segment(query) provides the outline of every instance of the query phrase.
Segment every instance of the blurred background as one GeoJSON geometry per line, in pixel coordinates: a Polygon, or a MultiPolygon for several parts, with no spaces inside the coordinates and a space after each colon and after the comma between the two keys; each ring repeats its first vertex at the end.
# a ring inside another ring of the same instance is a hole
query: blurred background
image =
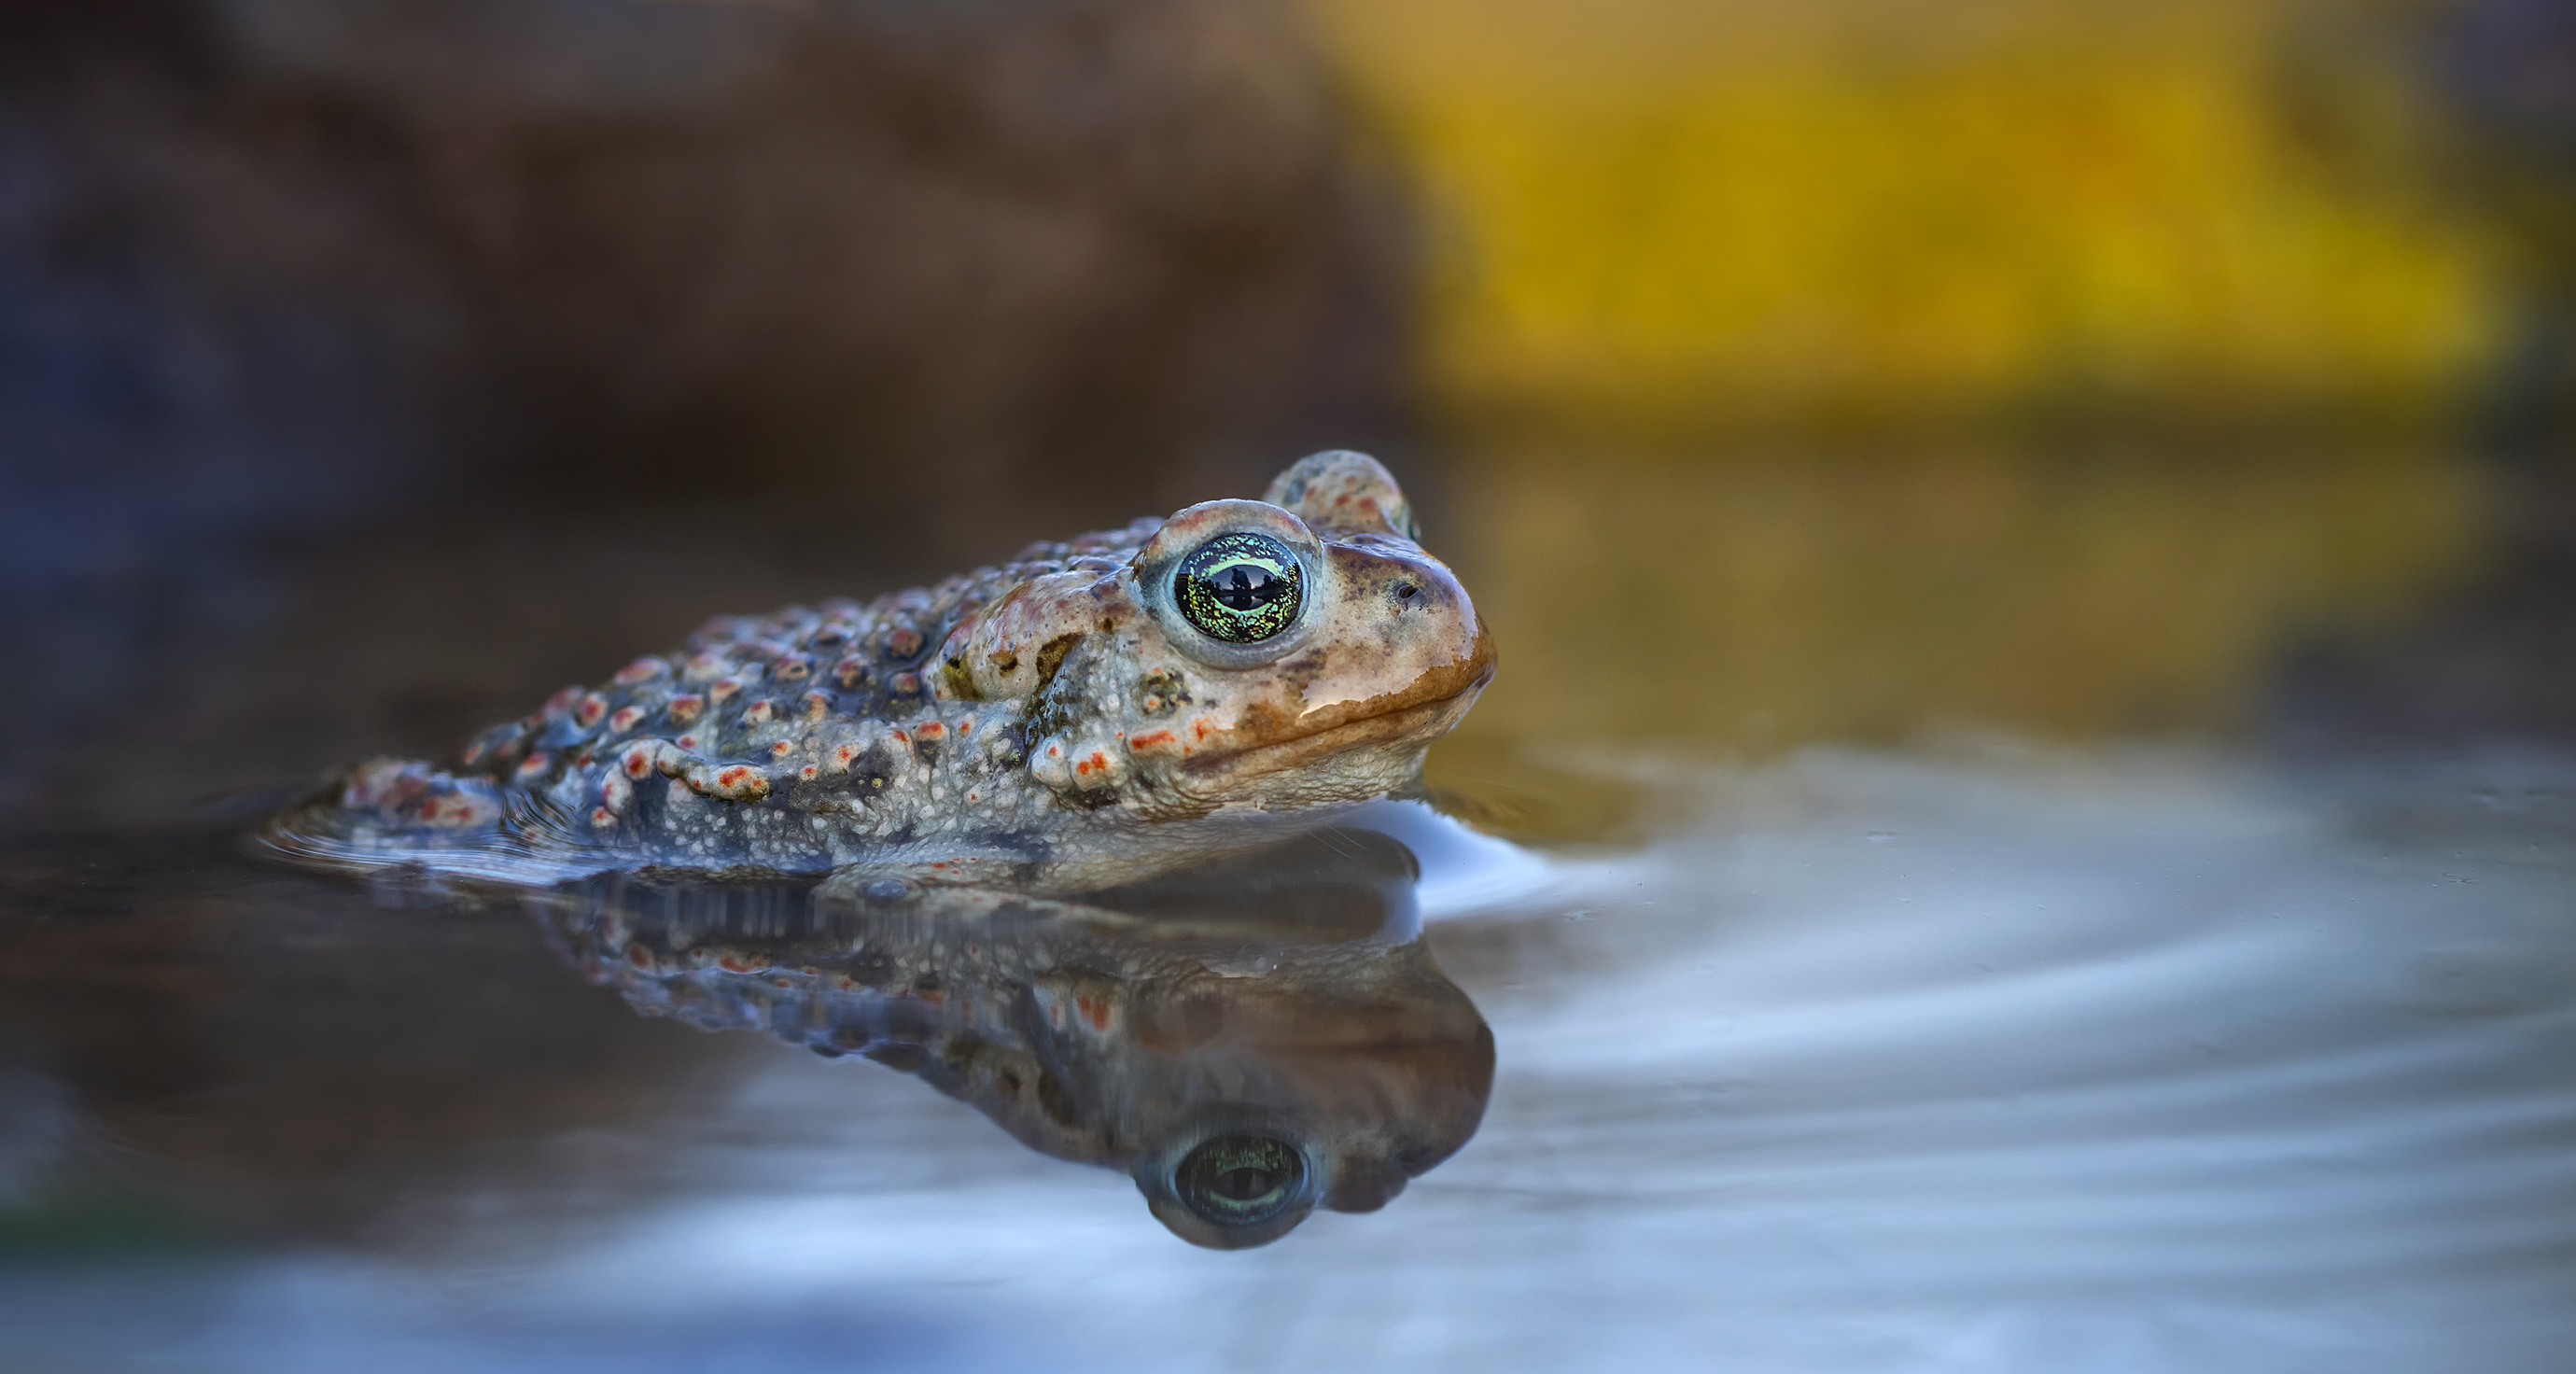
{"type": "Polygon", "coordinates": [[[0,14],[0,573],[12,660],[0,733],[0,815],[34,829],[141,823],[374,748],[429,750],[720,611],[880,588],[1004,556],[1022,543],[1258,486],[1308,448],[1370,447],[1396,467],[1498,631],[1504,674],[1434,771],[1529,834],[1609,834],[1636,821],[1586,767],[1645,748],[1753,758],[1813,741],[2213,736],[2301,757],[2576,735],[2566,404],[2576,353],[2576,13],[2546,0],[1976,0],[1769,5],[1691,0],[30,0],[0,14]]]}
{"type": "Polygon", "coordinates": [[[1712,1348],[1762,1369],[2553,1371],[2565,1365],[2576,1117],[2567,1092],[2576,732],[2576,4],[2543,0],[9,0],[0,25],[0,1364],[50,1371],[838,1368],[859,1359],[1115,1368],[1703,1367],[1712,1348]],[[913,585],[1049,539],[1231,494],[1328,445],[1385,457],[1495,630],[1501,674],[1429,768],[1449,808],[1553,854],[1426,898],[1429,946],[1493,1028],[1498,1069],[1483,1132],[1382,1216],[1326,1219],[1223,1268],[1150,1223],[1125,1178],[1042,1160],[904,1076],[639,1016],[569,972],[515,907],[449,908],[243,861],[242,826],[353,757],[432,754],[722,614],[913,585]]]}

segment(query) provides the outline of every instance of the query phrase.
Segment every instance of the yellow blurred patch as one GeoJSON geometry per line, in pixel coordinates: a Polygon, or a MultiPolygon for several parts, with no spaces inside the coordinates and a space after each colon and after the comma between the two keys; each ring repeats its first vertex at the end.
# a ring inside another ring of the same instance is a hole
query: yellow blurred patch
{"type": "Polygon", "coordinates": [[[1432,228],[1425,381],[1454,434],[1513,432],[1538,419],[1580,431],[1662,436],[1841,423],[1981,422],[2036,407],[2220,414],[2417,411],[2450,397],[2486,356],[2499,329],[2495,286],[2477,235],[2394,169],[2380,182],[2330,174],[2303,143],[2278,86],[2288,0],[2117,5],[2089,0],[1865,0],[1786,7],[1714,0],[1311,0],[1322,32],[1424,195],[1432,228]]]}

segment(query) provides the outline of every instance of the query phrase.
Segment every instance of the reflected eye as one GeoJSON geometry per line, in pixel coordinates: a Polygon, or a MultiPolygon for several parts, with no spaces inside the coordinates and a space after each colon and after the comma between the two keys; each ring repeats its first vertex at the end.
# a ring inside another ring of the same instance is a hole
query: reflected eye
{"type": "Polygon", "coordinates": [[[1231,643],[1250,643],[1272,638],[1294,625],[1302,604],[1302,570],[1287,548],[1275,539],[1255,533],[1233,533],[1216,536],[1189,555],[1175,572],[1173,598],[1191,624],[1215,639],[1231,643]]]}
{"type": "Polygon", "coordinates": [[[1220,1226],[1247,1226],[1270,1220],[1302,1196],[1306,1169],[1303,1156],[1292,1146],[1276,1139],[1247,1135],[1220,1136],[1199,1146],[1183,1159],[1175,1175],[1176,1192],[1192,1213],[1220,1226]]]}

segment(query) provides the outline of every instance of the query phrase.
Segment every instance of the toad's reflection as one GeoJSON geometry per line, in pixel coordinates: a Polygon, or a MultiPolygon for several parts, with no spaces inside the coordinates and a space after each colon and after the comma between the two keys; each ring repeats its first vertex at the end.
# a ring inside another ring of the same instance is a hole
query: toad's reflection
{"type": "Polygon", "coordinates": [[[1267,1244],[1295,1227],[1315,1207],[1370,1212],[1457,1150],[1475,1130],[1491,1087],[1493,1039],[1474,1005],[1436,967],[1419,935],[1412,855],[1394,840],[1368,832],[1318,831],[1241,861],[1069,902],[960,891],[894,892],[838,903],[806,887],[668,885],[630,876],[551,896],[540,911],[586,974],[616,986],[637,1010],[713,1029],[761,1029],[829,1056],[856,1054],[913,1074],[979,1109],[1034,1150],[1131,1173],[1158,1218],[1186,1241],[1227,1250],[1267,1244]]]}

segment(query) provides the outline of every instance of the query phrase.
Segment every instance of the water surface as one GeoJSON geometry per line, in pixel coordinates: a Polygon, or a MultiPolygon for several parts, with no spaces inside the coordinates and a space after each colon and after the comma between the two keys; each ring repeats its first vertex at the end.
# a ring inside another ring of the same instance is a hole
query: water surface
{"type": "Polygon", "coordinates": [[[549,579],[524,578],[524,531],[428,531],[235,567],[148,637],[16,779],[0,886],[0,1369],[199,1371],[968,1367],[1924,1370],[2552,1371],[2576,1335],[2576,772],[2551,684],[2567,621],[2558,525],[2481,516],[2472,478],[2438,464],[2065,470],[1974,460],[1942,467],[1492,469],[1430,523],[1498,629],[1503,675],[1430,769],[1431,802],[1383,804],[1256,866],[1081,900],[821,903],[799,886],[696,889],[614,878],[544,895],[327,880],[249,858],[243,831],[330,762],[384,749],[429,752],[698,618],[897,580],[827,550],[718,568],[568,524],[549,579]],[[190,664],[190,694],[146,698],[166,662],[190,664]]]}
{"type": "MultiPolygon", "coordinates": [[[[1274,1245],[1227,1255],[1189,1247],[1150,1220],[1129,1177],[1035,1154],[974,1109],[878,1063],[818,1057],[775,1024],[713,1034],[647,1016],[524,904],[410,908],[180,844],[113,878],[77,860],[13,859],[58,905],[15,916],[14,1031],[54,1058],[11,1077],[10,1181],[21,1206],[0,1345],[23,1366],[693,1368],[1036,1358],[1074,1367],[1705,1367],[1711,1352],[1762,1369],[2553,1370],[2576,1332],[2576,1097],[2565,1072],[2576,1043],[2576,762],[2535,753],[2323,781],[2172,752],[2064,756],[1992,749],[1933,758],[1813,750],[1758,769],[1664,771],[1642,783],[1691,823],[1641,849],[1540,859],[1453,828],[1416,804],[1374,813],[1424,864],[1417,971],[1491,1026],[1494,1078],[1473,1139],[1374,1212],[1321,1211],[1274,1245]]],[[[1409,945],[1397,930],[1308,930],[1308,943],[1409,945]]],[[[1283,993],[1334,996],[1334,974],[1283,993]]]]}

